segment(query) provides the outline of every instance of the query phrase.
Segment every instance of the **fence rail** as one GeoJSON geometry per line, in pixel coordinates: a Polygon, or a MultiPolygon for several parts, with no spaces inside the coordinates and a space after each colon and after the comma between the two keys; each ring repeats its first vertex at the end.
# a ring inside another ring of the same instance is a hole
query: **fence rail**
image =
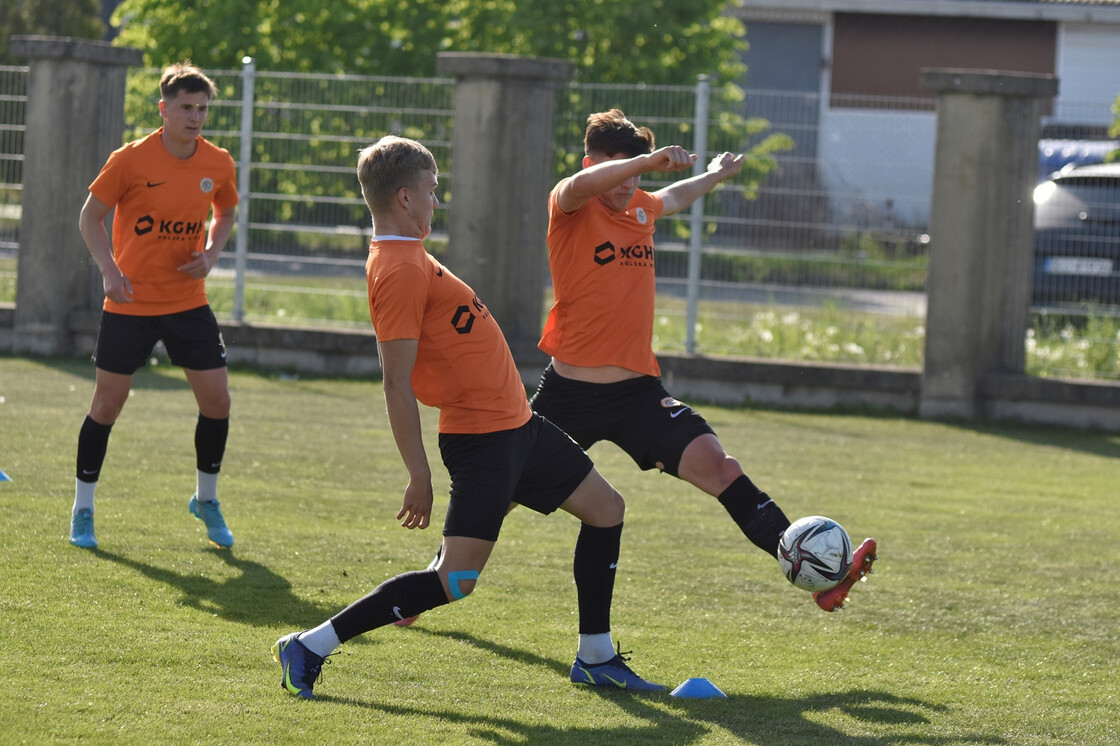
{"type": "MultiPolygon", "coordinates": [[[[659,348],[797,359],[830,359],[920,366],[926,259],[933,242],[928,234],[936,115],[929,99],[815,95],[798,92],[749,90],[730,98],[699,84],[674,86],[570,84],[556,88],[555,177],[578,170],[586,113],[618,106],[634,121],[654,128],[658,144],[679,144],[702,153],[701,164],[723,150],[745,152],[777,132],[789,139],[772,156],[774,167],[753,185],[745,178],[725,184],[688,212],[658,221],[658,342],[659,348]],[[826,339],[834,328],[845,325],[860,330],[834,343],[826,339]]],[[[363,262],[371,228],[354,172],[357,151],[386,132],[424,140],[441,164],[440,206],[434,216],[432,250],[440,252],[447,239],[447,211],[454,200],[453,79],[319,75],[254,71],[246,69],[210,72],[220,92],[211,107],[206,136],[239,159],[243,221],[237,232],[242,254],[228,250],[210,285],[218,314],[254,320],[365,325],[363,262]],[[331,308],[343,297],[346,311],[331,308]]],[[[15,272],[1,263],[17,252],[27,67],[0,67],[0,285],[15,272]]],[[[130,70],[125,107],[126,140],[158,128],[158,69],[130,70]]],[[[1092,316],[1120,315],[1120,300],[1093,308],[1092,316]]],[[[653,190],[671,182],[653,174],[642,185],[653,190]]],[[[1088,343],[1118,345],[1120,340],[1090,338],[1088,343]]],[[[767,168],[754,162],[746,170],[757,176],[767,168]]],[[[1073,335],[1081,335],[1088,325],[1073,321],[1073,335]]],[[[1085,375],[1075,364],[1068,375],[1085,375]]]]}

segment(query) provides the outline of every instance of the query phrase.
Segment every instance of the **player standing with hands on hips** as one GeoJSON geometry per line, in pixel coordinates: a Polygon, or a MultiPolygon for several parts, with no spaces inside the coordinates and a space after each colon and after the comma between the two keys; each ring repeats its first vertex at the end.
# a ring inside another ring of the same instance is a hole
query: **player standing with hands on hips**
{"type": "Polygon", "coordinates": [[[625,508],[622,498],[595,469],[587,455],[559,429],[529,409],[521,379],[500,327],[472,290],[426,251],[422,241],[430,234],[439,172],[430,150],[413,140],[388,135],[360,152],[357,170],[361,191],[372,214],[374,233],[366,266],[371,318],[378,342],[389,425],[409,477],[398,518],[406,529],[427,528],[432,514],[433,491],[417,401],[439,409],[438,444],[451,484],[440,555],[428,569],[396,575],[315,628],[282,636],[271,649],[282,670],[281,686],[292,694],[310,699],[325,658],[346,640],[465,597],[473,591],[493,549],[509,507],[513,501],[546,515],[560,508],[582,521],[572,562],[579,610],[579,643],[570,678],[574,683],[639,690],[663,690],[635,675],[611,640],[610,614],[625,508]]]}
{"type": "Polygon", "coordinates": [[[78,438],[76,488],[69,542],[84,549],[97,547],[93,519],[94,495],[111,431],[129,395],[135,371],[146,363],[157,341],[162,340],[173,364],[182,367],[200,409],[195,430],[196,491],[188,503],[189,512],[205,523],[209,542],[223,549],[233,546],[233,537],[223,518],[217,498],[217,482],[228,435],[230,404],[224,342],[205,293],[205,278],[214,267],[233,230],[238,199],[234,161],[226,150],[216,147],[200,135],[216,90],[212,80],[187,61],[169,66],[161,76],[159,109],[162,128],[113,152],[90,187],[79,221],[80,232],[102,275],[105,297],[94,357],[96,372],[94,394],[78,438]],[[104,224],[105,217],[115,208],[111,243],[104,224]]]}
{"type": "MultiPolygon", "coordinates": [[[[671,396],[661,383],[659,365],[652,348],[655,290],[653,225],[659,217],[680,212],[740,170],[745,156],[723,152],[712,159],[705,172],[651,193],[639,189],[641,175],[650,172],[675,172],[691,169],[697,158],[678,145],[654,149],[654,133],[631,123],[619,109],[589,115],[582,171],[557,183],[550,195],[547,243],[555,298],[538,347],[552,358],[531,401],[533,410],[555,423],[586,449],[602,439],[616,443],[643,469],[656,469],[680,478],[718,499],[748,539],[774,559],[780,538],[790,522],[779,506],[747,477],[737,460],[726,452],[709,424],[692,408],[671,396]]],[[[869,539],[855,553],[850,575],[834,588],[813,594],[819,606],[829,612],[841,607],[853,583],[869,570],[877,544],[869,539]]]]}

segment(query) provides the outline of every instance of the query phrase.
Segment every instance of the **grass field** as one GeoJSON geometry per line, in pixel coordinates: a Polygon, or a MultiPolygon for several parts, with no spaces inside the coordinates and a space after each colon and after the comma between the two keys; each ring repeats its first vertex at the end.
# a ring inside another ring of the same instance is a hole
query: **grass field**
{"type": "MultiPolygon", "coordinates": [[[[716,503],[668,477],[639,472],[612,446],[596,446],[590,455],[629,501],[614,611],[614,631],[638,672],[671,688],[691,677],[707,677],[729,696],[715,701],[585,690],[567,682],[577,634],[570,558],[577,526],[573,518],[514,511],[474,596],[425,615],[413,628],[382,628],[342,647],[308,703],[284,694],[268,648],[280,634],[316,624],[391,575],[427,564],[439,531],[405,532],[394,521],[404,483],[377,382],[231,373],[234,413],[221,486],[223,509],[237,540],[232,551],[211,550],[185,505],[193,489],[193,401],[180,371],[164,366],[143,370],[111,441],[97,502],[98,551],[79,550],[66,543],[77,431],[91,395],[91,367],[84,362],[0,357],[0,466],[14,481],[0,484],[5,564],[0,585],[0,664],[8,691],[0,700],[0,743],[742,744],[783,745],[1110,744],[1120,743],[1117,617],[1120,437],[1051,429],[974,426],[848,415],[702,407],[727,447],[793,517],[818,512],[841,520],[856,540],[875,535],[881,550],[874,577],[854,590],[848,610],[827,615],[781,577],[775,563],[747,544],[716,503]]],[[[436,462],[437,519],[446,505],[446,475],[436,462]]],[[[433,413],[424,411],[430,456],[436,460],[433,413]]]]}

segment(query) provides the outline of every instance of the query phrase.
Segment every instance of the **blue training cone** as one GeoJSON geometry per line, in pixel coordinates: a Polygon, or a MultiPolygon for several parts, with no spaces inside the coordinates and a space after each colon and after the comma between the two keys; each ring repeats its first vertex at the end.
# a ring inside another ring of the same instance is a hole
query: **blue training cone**
{"type": "Polygon", "coordinates": [[[9,482],[13,481],[6,473],[0,470],[0,482],[9,482]]]}
{"type": "Polygon", "coordinates": [[[671,696],[686,698],[725,698],[728,696],[706,678],[690,678],[684,682],[671,692],[671,696]]]}

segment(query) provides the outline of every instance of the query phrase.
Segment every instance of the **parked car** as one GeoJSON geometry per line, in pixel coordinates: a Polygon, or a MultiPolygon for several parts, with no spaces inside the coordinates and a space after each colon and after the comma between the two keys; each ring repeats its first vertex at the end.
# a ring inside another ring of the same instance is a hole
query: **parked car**
{"type": "Polygon", "coordinates": [[[1114,305],[1120,311],[1120,163],[1066,167],[1034,189],[1035,225],[1033,303],[1037,305],[1069,303],[1114,305]]]}

